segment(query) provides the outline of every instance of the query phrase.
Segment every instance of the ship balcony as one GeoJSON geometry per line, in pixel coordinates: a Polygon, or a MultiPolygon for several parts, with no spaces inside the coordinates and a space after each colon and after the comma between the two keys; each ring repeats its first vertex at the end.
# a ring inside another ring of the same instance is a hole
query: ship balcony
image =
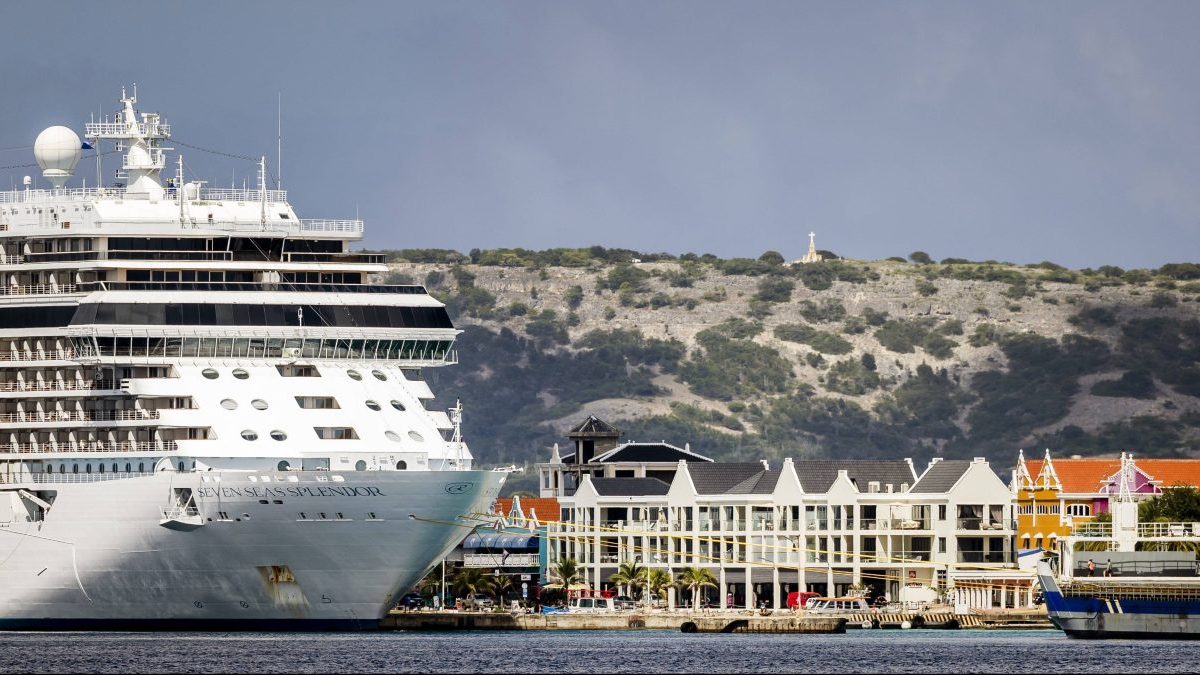
{"type": "Polygon", "coordinates": [[[33,396],[50,396],[61,397],[64,393],[73,392],[82,396],[109,395],[121,393],[121,387],[113,380],[59,380],[37,381],[28,381],[0,382],[0,398],[25,398],[33,396]]]}
{"type": "Polygon", "coordinates": [[[31,350],[9,351],[0,351],[0,363],[9,362],[18,362],[32,364],[40,362],[52,363],[59,361],[73,361],[79,356],[74,349],[64,349],[62,350],[31,350]]]}
{"type": "Polygon", "coordinates": [[[38,284],[36,285],[18,285],[0,286],[0,296],[27,296],[50,295],[62,295],[84,293],[76,284],[57,284],[53,285],[45,284],[38,284]]]}
{"type": "Polygon", "coordinates": [[[143,426],[149,423],[156,425],[160,415],[157,410],[71,411],[63,410],[53,410],[51,411],[33,411],[6,413],[0,414],[0,428],[8,428],[16,426],[39,428],[103,424],[107,426],[143,426]]]}
{"type": "Polygon", "coordinates": [[[102,441],[78,441],[80,442],[44,443],[0,443],[0,454],[74,456],[84,454],[116,454],[173,453],[180,449],[175,441],[106,442],[102,441]]]}

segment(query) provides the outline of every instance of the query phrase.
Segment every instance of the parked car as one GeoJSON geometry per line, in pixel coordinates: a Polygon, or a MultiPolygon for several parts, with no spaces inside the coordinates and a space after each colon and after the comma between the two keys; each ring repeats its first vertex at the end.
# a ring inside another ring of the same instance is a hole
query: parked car
{"type": "Polygon", "coordinates": [[[407,610],[416,609],[425,605],[425,602],[419,593],[408,593],[400,601],[399,606],[407,610]]]}
{"type": "Polygon", "coordinates": [[[637,608],[637,602],[631,597],[622,595],[614,598],[615,607],[619,610],[632,610],[637,608]]]}
{"type": "MultiPolygon", "coordinates": [[[[482,593],[477,593],[474,597],[474,608],[489,609],[494,607],[495,603],[492,597],[482,593]]],[[[463,599],[463,605],[468,608],[471,604],[470,598],[463,599]]]]}

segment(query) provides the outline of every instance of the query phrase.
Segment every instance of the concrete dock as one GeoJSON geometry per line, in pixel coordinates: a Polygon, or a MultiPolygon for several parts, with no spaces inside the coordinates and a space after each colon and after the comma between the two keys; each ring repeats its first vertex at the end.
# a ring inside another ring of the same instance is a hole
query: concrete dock
{"type": "Polygon", "coordinates": [[[741,633],[841,633],[848,629],[910,628],[917,629],[954,629],[1053,628],[1043,612],[973,614],[957,615],[945,612],[866,614],[835,617],[778,612],[765,615],[755,612],[625,612],[579,613],[557,612],[548,614],[445,610],[441,611],[392,611],[381,621],[381,629],[389,630],[437,631],[442,630],[621,630],[640,629],[684,632],[741,633]]]}

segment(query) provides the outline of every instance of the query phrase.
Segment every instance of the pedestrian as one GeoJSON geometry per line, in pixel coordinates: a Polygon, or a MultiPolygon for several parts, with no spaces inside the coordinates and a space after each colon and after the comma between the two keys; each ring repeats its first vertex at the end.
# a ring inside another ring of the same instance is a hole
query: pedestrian
{"type": "Polygon", "coordinates": [[[1095,577],[1095,572],[1096,566],[1094,560],[1089,559],[1087,566],[1088,574],[1089,577],[1095,577]]]}
{"type": "Polygon", "coordinates": [[[1106,567],[1104,573],[1104,577],[1113,577],[1113,568],[1111,558],[1107,560],[1106,567]]]}

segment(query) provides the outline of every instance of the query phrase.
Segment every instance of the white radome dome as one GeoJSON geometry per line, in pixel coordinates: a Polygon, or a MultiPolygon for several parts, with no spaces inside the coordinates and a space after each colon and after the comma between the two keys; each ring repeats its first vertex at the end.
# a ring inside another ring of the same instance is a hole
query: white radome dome
{"type": "Polygon", "coordinates": [[[53,126],[42,131],[34,142],[34,157],[43,171],[43,176],[59,187],[69,178],[82,154],[82,144],[78,135],[70,128],[63,126],[53,126]]]}

